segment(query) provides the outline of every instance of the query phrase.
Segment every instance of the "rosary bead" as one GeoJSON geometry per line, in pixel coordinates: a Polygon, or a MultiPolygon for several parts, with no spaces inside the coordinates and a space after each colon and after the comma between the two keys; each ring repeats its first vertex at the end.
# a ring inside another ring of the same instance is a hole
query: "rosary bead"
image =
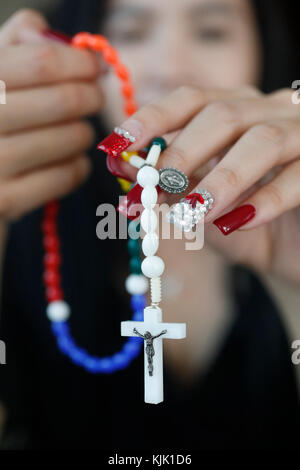
{"type": "Polygon", "coordinates": [[[145,296],[142,294],[135,294],[137,295],[132,295],[131,300],[131,306],[132,310],[136,313],[143,312],[144,308],[145,308],[146,304],[145,296]]]}
{"type": "Polygon", "coordinates": [[[165,265],[163,261],[160,257],[156,256],[149,256],[144,259],[141,266],[143,274],[147,277],[150,278],[156,278],[161,276],[164,271],[165,265]]]}
{"type": "Polygon", "coordinates": [[[159,244],[159,239],[157,234],[155,233],[150,233],[146,234],[142,242],[142,250],[145,256],[153,256],[156,252],[158,248],[159,244]]]}
{"type": "Polygon", "coordinates": [[[158,137],[154,138],[151,142],[151,145],[160,145],[161,149],[161,151],[165,150],[165,149],[167,146],[167,144],[164,138],[160,137],[158,137]]]}
{"type": "Polygon", "coordinates": [[[138,182],[140,186],[144,187],[150,185],[155,186],[158,184],[159,180],[159,175],[158,171],[154,168],[148,165],[146,165],[139,170],[137,176],[137,182],[138,182]]]}
{"type": "Polygon", "coordinates": [[[156,145],[152,145],[146,159],[146,162],[147,164],[153,166],[151,167],[155,167],[159,158],[161,151],[161,146],[158,144],[154,144],[156,145]]]}
{"type": "Polygon", "coordinates": [[[85,48],[89,47],[92,36],[90,33],[86,32],[80,32],[73,37],[72,41],[72,45],[73,45],[78,48],[85,48]]]}
{"type": "Polygon", "coordinates": [[[137,239],[129,239],[127,243],[127,245],[128,251],[131,256],[138,256],[140,253],[140,247],[139,240],[137,239]]]}
{"type": "Polygon", "coordinates": [[[156,186],[148,185],[146,186],[145,186],[141,194],[141,201],[144,207],[150,209],[157,203],[157,191],[155,187],[156,186]]]}
{"type": "Polygon", "coordinates": [[[107,45],[103,50],[102,55],[103,53],[103,58],[105,59],[108,64],[113,65],[117,64],[119,59],[118,56],[118,54],[115,48],[109,45],[107,45]]]}
{"type": "Polygon", "coordinates": [[[67,321],[70,315],[70,308],[68,304],[65,301],[61,300],[55,300],[57,301],[50,302],[47,307],[46,312],[49,319],[51,321],[57,322],[58,321],[67,321]]]}
{"type": "Polygon", "coordinates": [[[130,270],[132,274],[141,274],[141,261],[140,257],[134,257],[130,259],[129,264],[130,270]]]}
{"type": "Polygon", "coordinates": [[[108,40],[103,36],[98,34],[94,34],[96,35],[92,35],[92,36],[89,40],[90,47],[94,50],[98,52],[102,52],[109,44],[108,40]]]}
{"type": "Polygon", "coordinates": [[[146,208],[142,213],[140,221],[141,221],[141,225],[143,229],[146,233],[151,233],[155,231],[157,226],[157,216],[155,212],[151,209],[146,208]]]}
{"type": "Polygon", "coordinates": [[[55,252],[48,252],[44,257],[44,264],[47,270],[48,269],[54,268],[57,269],[61,262],[61,259],[59,254],[55,252]]]}
{"type": "Polygon", "coordinates": [[[147,292],[148,288],[148,282],[146,278],[142,275],[132,274],[127,277],[127,278],[125,282],[125,286],[128,293],[132,295],[139,295],[144,294],[147,292]]]}
{"type": "Polygon", "coordinates": [[[128,98],[132,98],[134,94],[134,90],[133,86],[129,81],[128,83],[127,81],[123,83],[121,90],[124,97],[128,98]]]}
{"type": "Polygon", "coordinates": [[[129,80],[130,74],[129,75],[129,70],[122,64],[116,64],[115,68],[115,72],[118,77],[122,80],[129,80]]]}
{"type": "Polygon", "coordinates": [[[132,99],[128,99],[125,104],[124,109],[124,111],[126,115],[130,116],[136,112],[137,111],[137,107],[136,103],[132,99]]]}

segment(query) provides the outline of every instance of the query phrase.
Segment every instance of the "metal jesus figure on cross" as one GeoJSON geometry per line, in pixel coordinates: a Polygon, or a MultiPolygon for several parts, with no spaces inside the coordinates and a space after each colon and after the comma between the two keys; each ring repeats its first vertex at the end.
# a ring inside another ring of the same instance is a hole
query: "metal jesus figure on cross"
{"type": "Polygon", "coordinates": [[[144,340],[144,375],[145,387],[144,394],[146,403],[158,404],[163,401],[163,339],[181,339],[186,337],[186,323],[162,323],[162,312],[160,308],[156,306],[151,306],[144,309],[144,321],[125,321],[121,323],[121,336],[141,336],[144,340]]]}

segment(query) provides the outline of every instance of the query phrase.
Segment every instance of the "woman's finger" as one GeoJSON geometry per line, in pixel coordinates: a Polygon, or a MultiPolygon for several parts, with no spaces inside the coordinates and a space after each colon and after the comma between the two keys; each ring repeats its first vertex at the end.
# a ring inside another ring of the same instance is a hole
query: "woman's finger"
{"type": "Polygon", "coordinates": [[[200,167],[210,159],[218,154],[225,148],[230,146],[246,131],[251,127],[262,122],[279,119],[288,119],[300,116],[299,110],[291,103],[283,105],[282,103],[274,102],[270,98],[260,97],[256,99],[251,98],[238,99],[223,101],[216,101],[208,105],[189,122],[162,154],[159,161],[159,166],[162,167],[174,166],[189,175],[195,170],[200,167]]]}
{"type": "Polygon", "coordinates": [[[239,207],[217,219],[213,222],[222,232],[225,236],[240,228],[241,226],[243,230],[250,230],[270,222],[285,212],[295,208],[300,204],[300,187],[299,183],[300,177],[300,160],[296,160],[285,167],[280,172],[271,182],[262,187],[249,198],[239,207]],[[241,214],[247,212],[247,206],[249,207],[248,212],[252,214],[248,221],[241,219],[241,214]]]}
{"type": "Polygon", "coordinates": [[[158,135],[162,135],[174,131],[183,127],[202,109],[209,103],[214,101],[238,98],[249,96],[258,96],[259,92],[249,87],[233,90],[212,89],[204,90],[197,87],[183,86],[157,101],[143,107],[123,123],[120,127],[126,130],[137,139],[128,149],[128,151],[137,150],[148,144],[151,139],[158,135]]]}
{"type": "Polygon", "coordinates": [[[257,125],[244,134],[219,163],[205,177],[201,182],[199,186],[207,189],[213,195],[215,203],[213,207],[206,217],[207,222],[211,221],[221,214],[224,210],[274,167],[288,162],[295,158],[299,155],[300,135],[300,120],[292,121],[278,121],[257,125]]]}
{"type": "Polygon", "coordinates": [[[45,18],[38,12],[32,9],[25,8],[18,11],[9,18],[3,25],[0,29],[0,47],[21,42],[28,32],[35,31],[42,31],[48,28],[49,26],[45,18]]]}
{"type": "Polygon", "coordinates": [[[0,169],[1,181],[12,177],[18,174],[40,167],[64,160],[85,151],[92,144],[94,137],[94,132],[92,126],[86,122],[73,122],[71,123],[49,127],[8,136],[0,138],[0,169]]]}
{"type": "Polygon", "coordinates": [[[0,63],[0,78],[5,82],[7,90],[51,84],[64,81],[83,80],[96,80],[100,70],[100,64],[95,54],[89,51],[76,49],[67,45],[46,41],[45,43],[37,44],[28,44],[12,45],[0,49],[1,58],[0,63]]]}
{"type": "Polygon", "coordinates": [[[87,177],[90,172],[90,160],[84,155],[82,155],[54,166],[44,168],[19,177],[1,184],[0,189],[0,218],[7,220],[13,220],[18,218],[27,212],[41,206],[50,200],[64,196],[81,184],[87,177]]]}
{"type": "Polygon", "coordinates": [[[27,129],[35,128],[81,117],[98,112],[103,100],[103,95],[100,86],[95,83],[85,82],[72,82],[46,87],[42,87],[13,91],[7,93],[7,102],[6,106],[0,106],[0,134],[5,134],[27,129]]]}

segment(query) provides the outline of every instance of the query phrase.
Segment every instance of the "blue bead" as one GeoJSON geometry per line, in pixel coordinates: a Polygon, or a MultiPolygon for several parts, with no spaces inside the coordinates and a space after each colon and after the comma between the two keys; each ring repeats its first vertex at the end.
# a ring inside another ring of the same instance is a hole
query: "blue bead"
{"type": "Polygon", "coordinates": [[[123,353],[120,352],[113,355],[112,359],[115,365],[118,369],[123,369],[127,367],[130,361],[130,358],[123,353]]]}
{"type": "Polygon", "coordinates": [[[146,300],[145,295],[141,294],[137,295],[132,295],[131,300],[131,307],[134,312],[139,311],[144,309],[146,305],[146,300]]]}
{"type": "Polygon", "coordinates": [[[69,327],[68,322],[51,322],[51,326],[52,330],[55,335],[65,335],[69,333],[69,327]]]}

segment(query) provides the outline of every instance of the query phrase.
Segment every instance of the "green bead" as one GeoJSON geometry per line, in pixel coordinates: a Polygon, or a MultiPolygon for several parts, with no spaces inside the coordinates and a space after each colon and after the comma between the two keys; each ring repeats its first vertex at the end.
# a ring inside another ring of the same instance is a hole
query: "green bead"
{"type": "Polygon", "coordinates": [[[164,151],[167,146],[167,144],[164,138],[160,137],[156,137],[151,141],[151,145],[157,144],[161,146],[161,150],[164,151]]]}
{"type": "Polygon", "coordinates": [[[137,239],[129,239],[128,241],[127,248],[128,246],[128,251],[131,256],[136,256],[140,254],[140,247],[139,240],[137,239]]]}
{"type": "Polygon", "coordinates": [[[141,274],[141,262],[140,258],[135,257],[131,259],[129,264],[131,273],[134,274],[141,274]]]}

